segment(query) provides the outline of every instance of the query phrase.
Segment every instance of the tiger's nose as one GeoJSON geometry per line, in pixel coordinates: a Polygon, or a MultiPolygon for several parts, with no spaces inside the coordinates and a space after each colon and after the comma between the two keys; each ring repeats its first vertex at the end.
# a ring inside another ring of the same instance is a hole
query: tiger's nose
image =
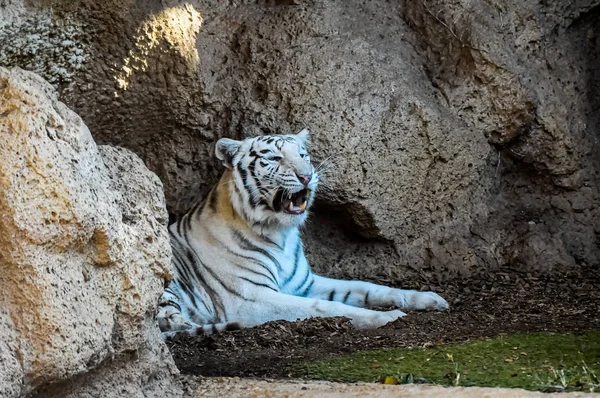
{"type": "Polygon", "coordinates": [[[312,174],[300,174],[296,173],[296,175],[299,181],[305,186],[307,186],[310,181],[312,177],[312,174]]]}

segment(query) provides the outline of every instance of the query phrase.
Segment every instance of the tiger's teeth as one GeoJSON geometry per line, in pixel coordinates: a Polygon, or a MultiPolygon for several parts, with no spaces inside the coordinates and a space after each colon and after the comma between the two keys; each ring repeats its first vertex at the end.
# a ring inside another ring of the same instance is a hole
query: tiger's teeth
{"type": "Polygon", "coordinates": [[[292,195],[291,192],[288,196],[288,200],[289,198],[291,201],[292,197],[292,195]]]}
{"type": "Polygon", "coordinates": [[[294,206],[293,202],[290,202],[287,209],[288,211],[293,212],[293,208],[294,206]]]}
{"type": "Polygon", "coordinates": [[[306,199],[299,207],[300,210],[303,211],[305,210],[307,203],[306,199]]]}

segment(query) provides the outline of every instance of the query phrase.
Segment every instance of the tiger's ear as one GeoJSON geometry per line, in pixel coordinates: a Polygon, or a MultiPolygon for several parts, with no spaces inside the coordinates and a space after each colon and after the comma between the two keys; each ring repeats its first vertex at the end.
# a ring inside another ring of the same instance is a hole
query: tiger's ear
{"type": "Polygon", "coordinates": [[[297,133],[296,136],[297,140],[301,142],[304,145],[308,144],[309,140],[308,140],[310,132],[308,129],[304,128],[304,129],[297,133]]]}
{"type": "Polygon", "coordinates": [[[239,141],[227,138],[222,138],[217,141],[215,152],[217,158],[222,161],[223,165],[229,169],[233,169],[233,159],[235,155],[239,149],[241,145],[241,141],[239,141]]]}

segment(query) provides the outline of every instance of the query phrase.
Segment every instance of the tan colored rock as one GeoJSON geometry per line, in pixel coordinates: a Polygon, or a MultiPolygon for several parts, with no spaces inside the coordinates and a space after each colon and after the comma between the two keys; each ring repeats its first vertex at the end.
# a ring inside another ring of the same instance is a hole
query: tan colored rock
{"type": "Polygon", "coordinates": [[[390,385],[359,383],[337,383],[317,381],[293,380],[282,381],[229,378],[204,378],[199,381],[189,379],[189,395],[193,398],[217,398],[221,397],[236,398],[274,398],[278,397],[295,398],[355,398],[391,398],[395,397],[418,398],[470,398],[540,398],[544,397],[579,398],[597,398],[600,394],[576,393],[555,393],[547,394],[519,389],[467,387],[445,387],[434,385],[417,385],[413,384],[401,385],[390,385]]]}
{"type": "Polygon", "coordinates": [[[55,90],[37,75],[18,69],[0,69],[0,333],[3,337],[0,348],[0,396],[4,398],[35,394],[52,397],[47,385],[58,383],[61,387],[57,396],[97,396],[117,396],[126,387],[141,397],[151,373],[176,395],[177,387],[171,380],[174,366],[157,332],[153,317],[156,302],[170,273],[170,249],[165,226],[167,219],[160,180],[146,169],[142,161],[127,150],[96,146],[87,128],[79,117],[58,100],[55,90]],[[79,395],[77,385],[85,378],[99,382],[109,363],[129,371],[104,379],[103,394],[79,395]],[[138,363],[136,356],[147,359],[138,363]]]}

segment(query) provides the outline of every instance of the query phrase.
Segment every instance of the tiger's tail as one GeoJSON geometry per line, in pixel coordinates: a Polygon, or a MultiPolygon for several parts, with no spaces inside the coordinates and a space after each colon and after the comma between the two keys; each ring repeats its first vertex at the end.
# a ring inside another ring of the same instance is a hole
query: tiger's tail
{"type": "Polygon", "coordinates": [[[223,322],[225,323],[220,323],[201,325],[195,325],[189,328],[176,330],[162,331],[162,335],[163,339],[167,339],[175,337],[176,335],[199,336],[208,336],[214,334],[220,333],[226,331],[233,331],[242,329],[242,326],[237,322],[223,322]]]}

